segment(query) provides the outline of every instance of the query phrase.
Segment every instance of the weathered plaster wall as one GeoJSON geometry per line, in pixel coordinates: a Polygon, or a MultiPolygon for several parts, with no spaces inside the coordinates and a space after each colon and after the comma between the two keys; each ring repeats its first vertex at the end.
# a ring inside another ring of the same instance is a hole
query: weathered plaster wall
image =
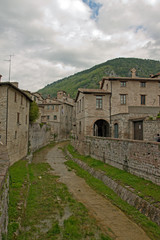
{"type": "Polygon", "coordinates": [[[8,203],[9,185],[9,176],[8,174],[9,160],[6,146],[0,144],[0,240],[2,239],[2,235],[6,235],[7,234],[8,220],[8,203]]]}
{"type": "Polygon", "coordinates": [[[46,125],[47,124],[41,125],[38,123],[34,123],[30,125],[29,130],[29,151],[33,152],[40,148],[41,147],[42,147],[46,145],[50,142],[50,137],[51,133],[50,130],[50,126],[46,125]]]}
{"type": "Polygon", "coordinates": [[[160,185],[160,143],[154,142],[143,141],[133,140],[127,140],[107,138],[93,137],[86,137],[85,140],[80,142],[76,140],[73,143],[75,147],[80,153],[91,156],[95,158],[103,161],[113,166],[127,171],[140,177],[150,180],[155,183],[160,185]]]}

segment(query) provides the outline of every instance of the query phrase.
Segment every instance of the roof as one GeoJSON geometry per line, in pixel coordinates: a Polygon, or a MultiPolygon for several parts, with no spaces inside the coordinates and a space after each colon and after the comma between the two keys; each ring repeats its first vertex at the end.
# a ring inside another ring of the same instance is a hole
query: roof
{"type": "Polygon", "coordinates": [[[112,81],[146,81],[144,82],[149,81],[155,82],[158,81],[159,83],[160,79],[158,78],[153,78],[155,77],[148,78],[134,77],[136,78],[128,77],[103,77],[102,81],[101,88],[103,88],[103,85],[105,80],[112,81]]]}
{"type": "Polygon", "coordinates": [[[152,75],[151,74],[151,78],[156,78],[160,76],[160,72],[156,73],[158,74],[152,75]]]}
{"type": "Polygon", "coordinates": [[[92,94],[104,94],[102,95],[106,94],[110,94],[111,93],[102,89],[87,89],[79,88],[78,91],[75,101],[76,102],[80,93],[81,91],[81,93],[92,94]]]}
{"type": "Polygon", "coordinates": [[[0,82],[0,86],[6,86],[4,85],[8,86],[7,85],[13,88],[18,91],[25,96],[28,100],[32,102],[32,99],[23,91],[18,88],[10,82],[0,82]]]}

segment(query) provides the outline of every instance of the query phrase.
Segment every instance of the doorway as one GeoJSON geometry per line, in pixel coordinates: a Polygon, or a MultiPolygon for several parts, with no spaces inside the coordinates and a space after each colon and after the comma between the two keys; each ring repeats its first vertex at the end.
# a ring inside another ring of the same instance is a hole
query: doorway
{"type": "Polygon", "coordinates": [[[104,137],[109,137],[109,123],[106,121],[102,119],[98,120],[94,123],[93,131],[93,135],[95,136],[104,137]]]}

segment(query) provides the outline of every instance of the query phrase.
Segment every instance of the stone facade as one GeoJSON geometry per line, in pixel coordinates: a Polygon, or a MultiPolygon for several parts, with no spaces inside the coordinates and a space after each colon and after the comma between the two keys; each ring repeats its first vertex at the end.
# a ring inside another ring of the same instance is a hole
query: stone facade
{"type": "Polygon", "coordinates": [[[106,136],[109,136],[109,124],[110,120],[109,115],[109,95],[106,91],[97,89],[79,89],[78,92],[76,99],[76,135],[77,135],[79,139],[83,139],[84,136],[91,135],[89,136],[97,135],[96,128],[94,125],[97,121],[103,119],[106,124],[106,136]]]}
{"type": "Polygon", "coordinates": [[[85,155],[89,155],[95,158],[120,169],[125,170],[133,174],[151,181],[159,185],[160,185],[160,143],[145,141],[117,139],[108,138],[92,137],[87,137],[82,141],[74,140],[73,143],[75,147],[80,153],[85,155]]]}
{"type": "Polygon", "coordinates": [[[74,100],[67,95],[65,91],[58,91],[57,94],[57,98],[51,98],[49,95],[46,99],[42,98],[40,94],[33,94],[32,99],[35,99],[39,107],[40,112],[40,116],[37,122],[49,124],[51,129],[51,139],[54,140],[60,140],[69,138],[71,132],[73,128],[73,124],[75,120],[75,113],[74,115],[75,109],[74,104],[74,100]]]}
{"type": "MultiPolygon", "coordinates": [[[[160,111],[160,78],[153,76],[149,78],[140,78],[136,76],[136,70],[132,69],[132,77],[104,77],[100,83],[100,89],[79,89],[77,94],[76,101],[76,133],[78,138],[82,140],[84,136],[97,136],[106,137],[111,136],[111,137],[127,139],[144,140],[150,140],[151,138],[147,139],[147,131],[143,128],[147,125],[143,122],[147,119],[145,118],[151,117],[155,118],[160,111]]],[[[160,132],[154,132],[153,135],[154,135],[160,132]]],[[[154,136],[152,136],[152,140],[154,140],[154,136]]]]}
{"type": "Polygon", "coordinates": [[[30,103],[31,99],[22,91],[17,87],[17,85],[7,82],[0,82],[0,134],[1,142],[5,145],[7,146],[9,156],[11,164],[27,155],[28,149],[28,140],[29,120],[29,113],[30,103]]]}
{"type": "Polygon", "coordinates": [[[9,163],[9,159],[6,146],[0,144],[0,240],[2,239],[2,234],[3,236],[7,234],[8,220],[8,203],[9,185],[9,178],[8,171],[9,163]]]}

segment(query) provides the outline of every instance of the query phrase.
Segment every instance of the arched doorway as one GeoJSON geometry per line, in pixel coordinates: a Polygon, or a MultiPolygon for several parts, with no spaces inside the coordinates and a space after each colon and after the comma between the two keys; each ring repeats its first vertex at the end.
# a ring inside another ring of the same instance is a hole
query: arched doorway
{"type": "Polygon", "coordinates": [[[94,123],[93,131],[93,135],[95,136],[104,137],[109,137],[109,123],[106,121],[102,119],[98,120],[94,123]]]}

